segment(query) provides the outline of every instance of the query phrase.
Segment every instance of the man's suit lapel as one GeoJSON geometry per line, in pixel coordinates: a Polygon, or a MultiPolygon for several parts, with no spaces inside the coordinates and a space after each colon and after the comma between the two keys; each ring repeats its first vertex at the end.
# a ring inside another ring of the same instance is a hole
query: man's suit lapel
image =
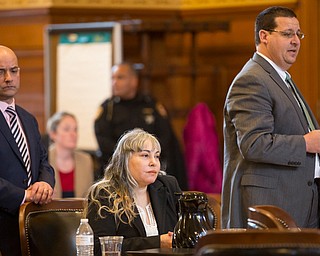
{"type": "MultiPolygon", "coordinates": [[[[304,127],[306,134],[308,131],[308,125],[305,117],[300,107],[297,102],[292,93],[285,83],[281,78],[274,68],[263,58],[256,53],[255,53],[253,57],[253,60],[259,64],[270,76],[273,81],[279,86],[287,97],[288,97],[292,104],[294,108],[295,109],[301,123],[302,127],[304,127]]],[[[313,113],[309,111],[311,115],[313,113]]],[[[302,96],[303,101],[304,100],[305,103],[305,101],[302,96]]],[[[308,105],[307,103],[304,104],[308,105]]]]}
{"type": "Polygon", "coordinates": [[[0,116],[0,131],[3,135],[4,139],[7,140],[8,143],[14,152],[23,164],[23,160],[20,152],[16,142],[8,125],[2,113],[0,116]]]}

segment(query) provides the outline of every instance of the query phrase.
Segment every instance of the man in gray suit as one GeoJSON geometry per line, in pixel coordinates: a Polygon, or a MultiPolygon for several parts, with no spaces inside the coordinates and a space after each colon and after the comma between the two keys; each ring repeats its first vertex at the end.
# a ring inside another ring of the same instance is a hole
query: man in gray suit
{"type": "Polygon", "coordinates": [[[225,103],[224,112],[224,172],[222,198],[222,228],[246,228],[248,207],[254,205],[270,204],[280,207],[289,213],[294,219],[299,227],[318,228],[318,188],[315,181],[319,176],[319,156],[315,153],[320,153],[320,133],[318,124],[310,109],[298,90],[297,95],[293,94],[294,84],[286,82],[286,77],[290,76],[287,71],[296,60],[300,46],[300,41],[304,36],[300,29],[299,22],[294,12],[290,9],[283,7],[270,7],[260,13],[257,17],[255,27],[255,34],[256,52],[235,78],[228,92],[225,103]]]}

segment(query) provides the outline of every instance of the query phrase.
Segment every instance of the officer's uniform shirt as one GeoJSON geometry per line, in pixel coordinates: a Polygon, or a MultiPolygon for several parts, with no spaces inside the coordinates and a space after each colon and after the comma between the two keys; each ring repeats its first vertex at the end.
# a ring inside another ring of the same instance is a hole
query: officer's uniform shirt
{"type": "Polygon", "coordinates": [[[178,180],[180,179],[180,185],[182,189],[187,187],[186,182],[186,177],[182,155],[180,151],[178,143],[173,131],[165,108],[149,96],[138,94],[134,99],[128,100],[122,100],[118,97],[113,97],[105,101],[99,108],[95,122],[95,132],[101,153],[101,165],[104,166],[112,155],[115,146],[120,136],[126,131],[135,128],[141,128],[150,133],[155,135],[159,140],[161,145],[162,151],[161,153],[162,165],[168,173],[174,175],[178,180]],[[177,158],[176,154],[180,155],[177,158]]]}

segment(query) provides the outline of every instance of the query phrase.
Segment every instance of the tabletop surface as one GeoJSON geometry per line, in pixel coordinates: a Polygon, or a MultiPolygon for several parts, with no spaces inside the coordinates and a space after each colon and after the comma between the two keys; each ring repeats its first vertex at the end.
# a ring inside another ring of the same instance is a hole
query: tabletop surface
{"type": "Polygon", "coordinates": [[[136,251],[127,251],[127,256],[133,256],[142,255],[146,256],[153,255],[167,256],[171,255],[186,256],[190,256],[194,255],[195,249],[193,248],[157,248],[153,249],[148,249],[136,251]]]}

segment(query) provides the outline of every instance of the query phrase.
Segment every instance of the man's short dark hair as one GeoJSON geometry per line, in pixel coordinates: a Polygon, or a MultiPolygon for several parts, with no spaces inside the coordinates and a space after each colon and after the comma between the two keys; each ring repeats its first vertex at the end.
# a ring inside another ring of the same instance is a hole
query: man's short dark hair
{"type": "Polygon", "coordinates": [[[293,10],[289,8],[280,6],[274,6],[266,9],[259,13],[256,19],[255,26],[255,44],[259,46],[260,42],[259,31],[262,29],[267,30],[271,30],[276,28],[277,26],[275,19],[278,17],[291,17],[289,18],[297,17],[293,10]]]}

